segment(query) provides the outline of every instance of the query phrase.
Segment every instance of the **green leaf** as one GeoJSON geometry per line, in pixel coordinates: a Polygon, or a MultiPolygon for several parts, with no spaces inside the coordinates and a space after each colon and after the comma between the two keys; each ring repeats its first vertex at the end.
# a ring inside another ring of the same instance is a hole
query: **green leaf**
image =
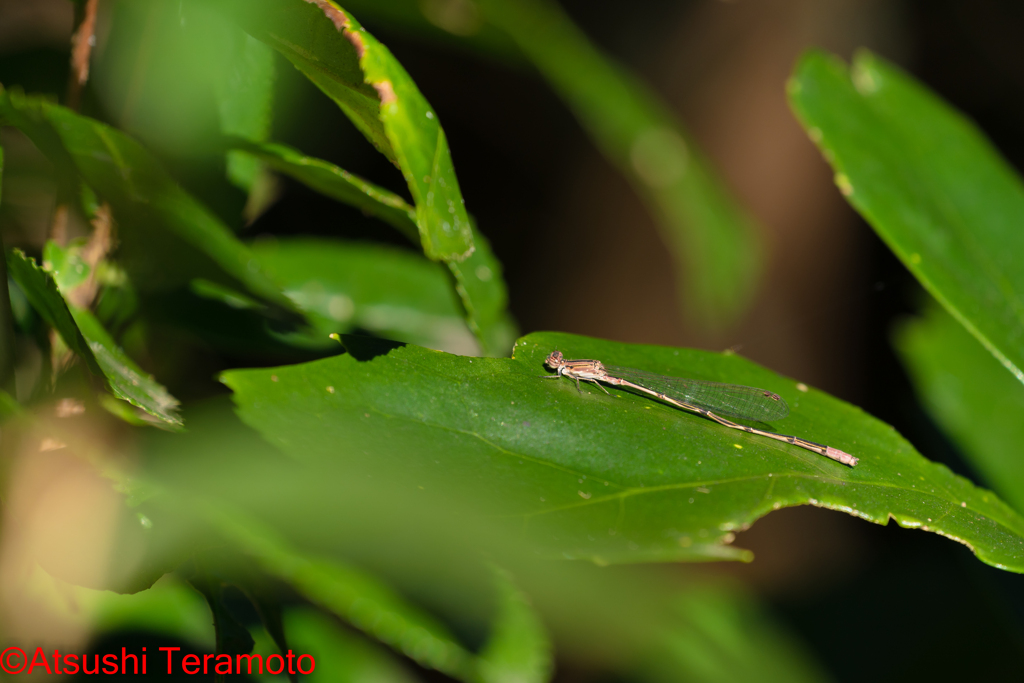
{"type": "Polygon", "coordinates": [[[222,4],[246,32],[278,51],[339,106],[348,118],[378,150],[397,165],[398,159],[379,116],[380,100],[373,86],[365,82],[358,56],[351,43],[339,37],[345,19],[335,19],[338,11],[333,3],[308,3],[302,0],[281,2],[273,0],[223,0],[222,4]],[[325,13],[329,13],[330,20],[325,21],[325,13]]]}
{"type": "Polygon", "coordinates": [[[315,190],[338,201],[355,207],[388,223],[397,229],[414,243],[419,245],[419,237],[416,225],[415,209],[399,196],[325,161],[304,155],[299,151],[281,144],[251,144],[239,139],[236,145],[274,169],[289,176],[315,190]]]}
{"type": "Polygon", "coordinates": [[[239,623],[224,602],[224,590],[226,585],[220,578],[206,570],[205,567],[200,567],[190,579],[190,584],[205,597],[212,613],[214,629],[216,636],[216,653],[229,655],[248,654],[253,651],[254,641],[247,629],[239,623]]]}
{"type": "Polygon", "coordinates": [[[159,289],[179,286],[199,277],[233,288],[245,290],[288,310],[291,305],[248,250],[212,213],[177,185],[149,152],[137,142],[120,131],[39,98],[0,90],[0,117],[23,130],[58,167],[76,169],[86,183],[113,207],[121,243],[119,253],[132,273],[132,282],[141,288],[159,289]]]}
{"type": "Polygon", "coordinates": [[[498,28],[486,22],[479,7],[473,1],[439,2],[423,2],[416,0],[390,0],[384,3],[374,0],[346,0],[343,4],[346,9],[366,19],[371,25],[386,26],[389,32],[402,32],[420,41],[429,40],[447,49],[466,51],[468,46],[474,51],[498,62],[515,67],[523,67],[523,57],[510,37],[498,28]]]}
{"type": "Polygon", "coordinates": [[[296,652],[315,653],[316,670],[304,679],[316,683],[411,683],[417,679],[404,669],[398,661],[379,648],[340,627],[334,619],[307,607],[300,607],[289,610],[285,615],[285,625],[296,652]]]}
{"type": "Polygon", "coordinates": [[[653,212],[677,264],[684,297],[700,317],[723,325],[743,311],[753,291],[759,266],[758,247],[750,219],[735,202],[670,110],[633,76],[598,51],[553,2],[493,1],[488,2],[432,3],[366,2],[342,3],[392,26],[399,24],[423,33],[428,22],[490,53],[514,60],[512,40],[568,103],[607,157],[623,171],[653,212]]]}
{"type": "Polygon", "coordinates": [[[380,115],[415,203],[417,221],[424,251],[431,259],[462,262],[473,253],[474,235],[459,186],[446,137],[436,114],[405,70],[384,46],[348,16],[347,35],[361,54],[360,63],[367,81],[377,90],[381,100],[380,115]]]}
{"type": "Polygon", "coordinates": [[[178,412],[179,401],[150,375],[146,373],[120,348],[98,320],[90,311],[72,306],[71,313],[82,334],[87,340],[96,360],[108,382],[112,394],[160,420],[153,425],[176,429],[184,424],[178,412]]]}
{"type": "Polygon", "coordinates": [[[499,595],[498,613],[489,640],[480,655],[481,678],[486,683],[543,683],[551,678],[553,668],[552,645],[542,621],[530,603],[529,599],[515,584],[510,574],[502,570],[495,570],[499,595]]]}
{"type": "Polygon", "coordinates": [[[532,542],[542,553],[604,562],[629,562],[665,559],[750,559],[748,553],[729,547],[733,533],[776,508],[805,504],[843,511],[883,525],[892,517],[903,527],[928,529],[967,544],[987,564],[1024,572],[1024,521],[998,498],[923,457],[887,425],[842,402],[734,356],[673,348],[622,344],[558,333],[537,333],[519,340],[512,360],[462,358],[411,346],[375,347],[358,338],[346,338],[347,354],[297,366],[226,372],[222,379],[233,389],[241,418],[288,454],[304,460],[354,461],[413,491],[420,487],[522,520],[532,542]],[[757,386],[783,395],[793,410],[787,421],[767,428],[837,447],[861,458],[858,467],[849,468],[807,450],[722,427],[714,422],[626,392],[588,386],[580,395],[570,381],[545,379],[544,358],[557,348],[570,357],[594,358],[661,374],[757,386]]]}
{"type": "Polygon", "coordinates": [[[338,561],[309,557],[293,549],[269,527],[221,509],[210,514],[218,528],[236,547],[253,557],[263,570],[293,586],[301,594],[382,642],[409,656],[420,664],[463,680],[472,679],[474,659],[435,619],[406,602],[388,586],[372,575],[338,561]]]}
{"type": "Polygon", "coordinates": [[[0,422],[12,417],[18,416],[22,414],[23,410],[21,405],[13,395],[4,390],[0,389],[0,422]]]}
{"type": "Polygon", "coordinates": [[[455,279],[456,288],[466,312],[467,322],[480,341],[485,354],[489,356],[505,356],[509,354],[517,331],[516,325],[507,309],[508,297],[501,264],[494,254],[487,239],[474,226],[474,253],[462,262],[450,261],[446,263],[455,279]]]}
{"type": "MultiPolygon", "coordinates": [[[[266,578],[254,572],[249,572],[251,580],[247,581],[245,586],[241,586],[247,597],[258,612],[265,631],[271,638],[278,651],[283,654],[290,651],[289,642],[285,634],[285,627],[280,598],[268,589],[266,578]]],[[[291,683],[298,683],[298,674],[293,672],[288,674],[288,678],[291,683]]]]}
{"type": "Polygon", "coordinates": [[[102,376],[103,372],[98,363],[91,348],[79,329],[53,278],[19,249],[10,249],[6,256],[7,266],[10,276],[18,285],[31,305],[47,323],[58,332],[68,348],[82,359],[93,373],[102,376]]]}
{"type": "MultiPolygon", "coordinates": [[[[275,52],[264,43],[243,32],[234,24],[226,26],[225,67],[216,88],[221,130],[224,134],[255,142],[264,142],[270,137],[275,75],[275,52]]],[[[279,193],[278,184],[264,163],[252,155],[240,150],[229,150],[227,154],[227,177],[233,184],[246,192],[248,196],[243,214],[248,224],[252,222],[275,201],[279,193]]]]}
{"type": "Polygon", "coordinates": [[[215,633],[212,627],[208,605],[200,594],[171,575],[166,575],[150,588],[128,595],[122,595],[107,591],[93,590],[77,586],[67,588],[74,593],[76,604],[82,606],[91,617],[95,630],[101,633],[135,630],[145,630],[191,641],[200,646],[215,647],[215,633]]]}
{"type": "Polygon", "coordinates": [[[926,309],[923,317],[909,321],[896,332],[895,343],[914,383],[917,393],[932,416],[994,489],[1019,511],[1024,509],[1024,462],[1019,455],[1020,445],[1024,439],[1024,425],[1019,418],[1024,412],[1024,387],[951,316],[942,308],[932,302],[926,309]]]}
{"type": "Polygon", "coordinates": [[[363,329],[384,337],[467,355],[475,355],[480,349],[463,320],[461,307],[442,265],[431,262],[413,253],[381,245],[352,243],[314,238],[296,238],[258,242],[251,247],[259,259],[284,284],[285,292],[318,328],[324,340],[331,333],[363,329]]]}
{"type": "MultiPolygon", "coordinates": [[[[53,277],[20,251],[13,248],[7,255],[8,268],[12,278],[17,282],[33,307],[49,325],[58,331],[68,348],[81,358],[93,373],[106,379],[111,392],[117,397],[138,407],[160,420],[160,425],[172,428],[180,427],[182,422],[176,411],[178,402],[166,389],[138,367],[114,341],[91,312],[67,305],[53,277]]],[[[61,265],[72,261],[56,244],[47,247],[47,253],[61,265]]],[[[64,281],[73,281],[77,275],[68,275],[65,268],[64,281]]]]}
{"type": "MultiPolygon", "coordinates": [[[[92,312],[70,304],[68,308],[75,323],[88,344],[114,395],[158,419],[157,425],[176,429],[183,425],[177,410],[180,402],[150,375],[144,372],[118,345],[92,312]]],[[[47,267],[53,274],[53,278],[62,297],[67,300],[72,289],[80,285],[88,276],[89,268],[79,257],[77,244],[65,250],[50,239],[44,249],[47,267]]]]}
{"type": "Polygon", "coordinates": [[[190,291],[200,297],[218,302],[233,309],[259,311],[266,310],[264,305],[236,291],[213,282],[200,278],[192,280],[189,287],[190,291]]]}
{"type": "Polygon", "coordinates": [[[214,647],[215,637],[208,607],[202,596],[172,574],[166,574],[150,587],[131,594],[120,594],[112,591],[89,588],[66,582],[48,573],[37,565],[19,586],[25,593],[24,597],[33,596],[53,620],[56,615],[63,623],[83,626],[94,634],[109,634],[130,631],[145,631],[190,641],[194,646],[204,649],[214,647]]]}
{"type": "Polygon", "coordinates": [[[65,294],[76,288],[87,281],[91,270],[87,263],[81,257],[81,249],[85,246],[86,240],[80,239],[72,242],[66,249],[62,248],[53,240],[48,240],[44,246],[43,255],[44,269],[50,272],[59,290],[65,294]]]}
{"type": "Polygon", "coordinates": [[[705,683],[729,683],[733,681],[775,681],[790,683],[829,680],[797,643],[791,639],[779,623],[774,623],[758,604],[741,586],[702,581],[668,598],[679,618],[653,641],[651,651],[639,663],[641,679],[653,683],[684,680],[705,683]]]}
{"type": "MultiPolygon", "coordinates": [[[[228,47],[228,65],[218,89],[218,106],[222,131],[227,135],[236,136],[254,142],[262,142],[268,139],[271,129],[274,79],[274,52],[263,43],[234,28],[234,41],[228,47]]],[[[252,190],[260,171],[259,161],[241,152],[229,152],[227,174],[232,183],[248,192],[252,190]]]]}
{"type": "Polygon", "coordinates": [[[313,4],[300,0],[244,0],[228,0],[233,13],[248,32],[278,50],[338,104],[362,132],[401,169],[414,200],[417,225],[423,250],[431,260],[462,261],[473,253],[473,235],[451,159],[450,150],[438,118],[403,67],[380,42],[362,28],[352,16],[328,0],[313,4]]]}
{"type": "Polygon", "coordinates": [[[290,0],[283,4],[261,0],[258,9],[249,4],[227,3],[247,31],[279,50],[333,99],[382,152],[389,153],[404,174],[416,206],[410,208],[399,196],[377,187],[333,165],[278,145],[262,145],[257,152],[266,163],[327,195],[373,213],[413,238],[407,218],[412,218],[424,253],[433,260],[444,260],[452,272],[471,330],[477,335],[487,355],[504,355],[514,337],[514,326],[506,310],[507,293],[498,261],[467,215],[445,138],[435,114],[399,62],[349,15],[329,1],[313,6],[300,0],[290,0]],[[372,84],[381,99],[377,113],[389,146],[382,146],[374,127],[367,128],[366,83],[372,84]]]}
{"type": "Polygon", "coordinates": [[[811,51],[800,61],[788,86],[791,104],[806,130],[835,170],[837,186],[927,290],[1021,381],[1024,377],[1024,259],[1024,233],[1018,228],[1024,214],[1024,183],[975,125],[920,84],[880,58],[866,52],[858,53],[850,70],[837,58],[811,51]]]}
{"type": "MultiPolygon", "coordinates": [[[[182,435],[149,430],[141,436],[139,478],[156,493],[142,505],[154,522],[150,554],[177,556],[176,546],[225,548],[232,544],[244,554],[229,553],[248,569],[263,570],[294,587],[296,592],[356,623],[372,638],[378,631],[394,643],[405,625],[419,623],[409,615],[407,600],[421,607],[411,608],[413,617],[424,608],[479,632],[485,629],[494,603],[494,564],[508,569],[567,651],[604,662],[631,663],[679,629],[707,628],[707,621],[744,622],[727,612],[719,616],[707,611],[717,603],[699,603],[692,614],[677,611],[674,598],[682,582],[700,596],[708,583],[698,577],[629,567],[610,570],[585,563],[550,561],[525,542],[523,521],[473,504],[431,484],[430,469],[447,478],[449,461],[405,462],[413,481],[381,476],[376,461],[381,453],[407,446],[401,429],[376,433],[371,450],[362,435],[355,434],[353,457],[299,461],[283,455],[243,425],[219,402],[189,413],[190,430],[182,435]],[[402,595],[396,606],[392,589],[377,590],[385,581],[402,595]],[[367,589],[360,579],[373,572],[367,589]],[[355,594],[366,602],[347,602],[355,594]]],[[[540,638],[532,618],[524,619],[523,603],[512,602],[515,619],[500,622],[519,637],[504,642],[526,644],[517,651],[540,653],[540,638]]],[[[724,656],[744,660],[747,648],[768,648],[764,639],[744,642],[745,635],[761,636],[756,629],[738,627],[738,637],[720,639],[724,656]]],[[[436,641],[413,628],[407,641],[414,657],[424,657],[436,641]]],[[[297,651],[307,648],[286,617],[290,646],[297,651]]],[[[783,625],[762,623],[763,627],[783,634],[783,625]]],[[[470,487],[481,483],[475,472],[467,473],[470,487]]],[[[275,375],[263,378],[268,386],[281,380],[275,375]]],[[[779,653],[765,662],[773,670],[779,653]]],[[[334,416],[325,412],[319,419],[325,423],[334,416]]]]}
{"type": "MultiPolygon", "coordinates": [[[[283,145],[268,144],[244,146],[269,165],[324,194],[377,216],[395,227],[411,240],[416,241],[415,211],[399,196],[365,181],[326,161],[306,156],[283,145]]],[[[455,280],[455,289],[462,302],[469,327],[478,338],[486,355],[502,356],[508,353],[516,333],[514,323],[506,310],[508,297],[500,263],[494,255],[487,241],[474,226],[474,253],[462,262],[448,261],[447,265],[455,280]]],[[[398,339],[415,340],[398,335],[398,339]]]]}
{"type": "Polygon", "coordinates": [[[731,196],[671,110],[635,77],[600,52],[553,0],[479,0],[486,21],[506,31],[577,116],[600,150],[631,182],[653,214],[676,263],[683,298],[702,320],[719,325],[727,324],[744,311],[754,291],[760,260],[753,223],[731,196]]]}

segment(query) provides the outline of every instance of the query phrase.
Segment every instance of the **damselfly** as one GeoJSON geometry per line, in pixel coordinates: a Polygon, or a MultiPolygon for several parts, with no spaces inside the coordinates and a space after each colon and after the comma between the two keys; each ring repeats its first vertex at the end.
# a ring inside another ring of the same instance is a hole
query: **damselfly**
{"type": "Polygon", "coordinates": [[[785,418],[789,412],[788,404],[778,395],[766,390],[752,387],[658,375],[630,368],[606,366],[600,361],[587,359],[567,360],[560,351],[553,351],[544,363],[557,373],[548,378],[566,377],[576,381],[578,390],[580,381],[593,383],[608,393],[602,384],[628,388],[654,397],[671,405],[706,417],[723,426],[798,446],[822,455],[852,467],[857,464],[858,458],[838,449],[799,438],[767,431],[730,421],[723,416],[762,422],[769,422],[785,418]]]}

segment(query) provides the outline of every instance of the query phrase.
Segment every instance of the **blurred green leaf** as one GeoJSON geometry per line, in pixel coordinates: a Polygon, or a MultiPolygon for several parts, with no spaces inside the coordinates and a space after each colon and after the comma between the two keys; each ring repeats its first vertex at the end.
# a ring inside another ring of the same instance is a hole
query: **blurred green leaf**
{"type": "Polygon", "coordinates": [[[923,317],[909,321],[896,331],[895,343],[915,385],[917,393],[932,416],[994,489],[1019,511],[1024,509],[1024,460],[1020,456],[1020,445],[1024,440],[1024,423],[1019,419],[1024,412],[1024,387],[961,325],[943,309],[933,302],[925,310],[923,317]]]}
{"type": "Polygon", "coordinates": [[[244,245],[210,212],[175,183],[151,154],[136,141],[115,129],[37,97],[28,97],[11,91],[0,91],[0,117],[23,130],[56,166],[76,169],[84,181],[111,203],[118,226],[119,254],[132,276],[132,283],[140,288],[158,289],[175,287],[199,277],[233,288],[250,292],[287,310],[291,310],[291,303],[262,271],[260,265],[244,245]]]}
{"type": "MultiPolygon", "coordinates": [[[[138,367],[114,341],[91,312],[67,305],[53,277],[20,251],[15,249],[8,252],[7,261],[12,278],[17,282],[33,307],[60,335],[69,348],[84,361],[92,372],[105,378],[111,391],[116,397],[128,402],[160,420],[157,424],[172,428],[180,427],[182,423],[176,411],[178,402],[166,389],[138,367]]],[[[70,261],[55,244],[46,249],[60,264],[70,261]]]]}
{"type": "Polygon", "coordinates": [[[175,429],[180,428],[183,423],[178,413],[179,401],[150,375],[146,373],[120,348],[98,320],[90,311],[72,306],[71,312],[77,325],[86,339],[115,396],[141,409],[158,420],[152,425],[175,429]]]}
{"type": "Polygon", "coordinates": [[[9,249],[6,256],[7,266],[10,276],[18,285],[30,304],[48,324],[58,332],[68,348],[82,359],[93,373],[103,376],[103,373],[88,343],[79,329],[56,283],[49,273],[39,267],[33,259],[27,256],[20,249],[9,249]]]}
{"type": "MultiPolygon", "coordinates": [[[[315,655],[316,671],[302,679],[315,683],[411,683],[417,679],[386,652],[340,627],[335,620],[308,607],[298,607],[290,610],[284,615],[285,625],[296,653],[309,653],[315,655]]],[[[303,666],[308,668],[308,662],[303,666]]]]}
{"type": "Polygon", "coordinates": [[[653,683],[684,680],[699,683],[730,683],[734,681],[749,681],[789,683],[823,681],[828,679],[808,655],[784,630],[759,608],[756,601],[740,586],[705,581],[696,586],[688,586],[681,592],[669,598],[678,616],[678,622],[656,639],[646,657],[638,663],[638,671],[643,674],[639,679],[653,683]]]}
{"type": "MultiPolygon", "coordinates": [[[[235,136],[254,142],[263,142],[267,140],[271,131],[274,79],[275,75],[273,51],[263,43],[236,29],[233,42],[225,48],[229,51],[228,65],[218,89],[218,106],[222,130],[226,135],[235,136]]],[[[242,152],[230,151],[227,160],[227,174],[232,183],[248,192],[252,190],[261,169],[259,161],[242,152]]]]}
{"type": "Polygon", "coordinates": [[[835,170],[837,187],[930,293],[1022,382],[1024,378],[1024,269],[1024,235],[1019,226],[1024,214],[1024,183],[973,123],[917,82],[888,63],[867,52],[858,53],[850,70],[837,58],[811,51],[798,64],[788,86],[791,104],[805,129],[835,170]]]}
{"type": "Polygon", "coordinates": [[[263,304],[236,291],[213,282],[200,278],[196,278],[190,283],[189,290],[200,297],[218,302],[234,309],[259,311],[266,310],[263,304]]]}
{"type": "Polygon", "coordinates": [[[349,354],[285,368],[226,372],[222,379],[233,389],[241,418],[296,459],[369,459],[378,475],[402,485],[457,497],[521,520],[533,544],[552,555],[612,562],[688,559],[749,559],[749,553],[729,547],[733,530],[745,528],[775,508],[805,504],[843,511],[883,525],[892,518],[905,527],[930,530],[965,543],[987,564],[1024,572],[1024,521],[993,494],[925,459],[887,425],[842,402],[773,373],[739,357],[682,349],[622,344],[558,333],[537,333],[519,340],[513,360],[467,359],[415,347],[377,348],[358,338],[345,338],[349,354]],[[769,428],[835,446],[860,457],[860,465],[852,469],[803,449],[722,427],[710,421],[625,392],[588,387],[581,396],[570,381],[545,379],[544,358],[557,348],[570,357],[593,358],[663,374],[757,386],[783,395],[793,410],[787,421],[769,428]]]}
{"type": "Polygon", "coordinates": [[[51,239],[44,245],[43,258],[44,269],[50,273],[59,290],[65,294],[78,287],[88,280],[91,270],[87,263],[81,257],[81,251],[87,240],[80,239],[72,242],[66,249],[59,246],[51,239]]]}
{"type": "MultiPolygon", "coordinates": [[[[274,168],[326,195],[380,217],[415,242],[417,238],[414,211],[401,197],[365,181],[328,162],[309,157],[282,145],[245,146],[274,168]]],[[[474,226],[474,253],[462,262],[448,261],[447,265],[455,280],[455,289],[462,301],[469,327],[479,340],[486,355],[501,356],[508,354],[516,333],[515,326],[506,310],[508,297],[500,263],[494,255],[487,241],[474,226]]],[[[406,340],[405,336],[395,338],[406,340]]]]}
{"type": "Polygon", "coordinates": [[[224,591],[226,584],[218,577],[201,565],[189,580],[190,584],[205,597],[212,614],[216,641],[216,653],[229,655],[248,654],[253,651],[254,641],[247,629],[237,621],[224,602],[224,591]]]}
{"type": "Polygon", "coordinates": [[[388,338],[467,355],[475,355],[478,350],[476,342],[464,322],[461,308],[442,265],[431,262],[413,253],[381,245],[352,243],[314,238],[295,238],[257,242],[251,248],[263,264],[284,284],[285,292],[318,328],[324,340],[331,333],[363,329],[388,338]]]}
{"type": "MultiPolygon", "coordinates": [[[[504,514],[501,505],[479,505],[467,495],[485,481],[476,470],[464,473],[469,485],[457,491],[436,486],[427,479],[432,470],[447,479],[450,460],[402,460],[406,479],[383,476],[376,460],[407,450],[409,430],[391,423],[371,437],[357,433],[336,443],[340,453],[318,460],[313,452],[303,461],[282,454],[243,425],[222,402],[188,413],[189,431],[179,435],[149,429],[144,433],[138,478],[157,492],[141,506],[154,521],[148,553],[177,556],[173,546],[241,549],[244,555],[234,558],[247,572],[262,569],[375,637],[393,639],[425,609],[450,622],[482,633],[501,610],[501,596],[495,608],[494,564],[508,569],[563,651],[621,672],[680,629],[696,629],[716,616],[678,610],[675,599],[683,580],[688,590],[701,595],[707,581],[675,571],[670,575],[644,567],[603,567],[543,558],[529,542],[522,519],[504,514]],[[408,617],[406,600],[417,606],[408,617]],[[353,594],[366,602],[349,602],[353,594]]],[[[507,619],[492,633],[503,641],[502,651],[541,652],[542,640],[534,616],[527,616],[518,597],[506,595],[507,619]]],[[[739,624],[725,654],[744,659],[747,648],[766,648],[765,640],[742,641],[746,637],[762,638],[761,627],[782,633],[785,627],[759,619],[754,625],[739,624]]],[[[289,641],[295,650],[306,648],[288,622],[289,641]]],[[[409,632],[409,642],[428,641],[429,630],[409,632]]],[[[716,617],[731,621],[757,613],[755,609],[716,617]]],[[[448,442],[461,436],[469,443],[480,442],[473,436],[449,432],[448,442]]],[[[785,658],[766,659],[766,669],[774,671],[785,658]]],[[[324,424],[335,416],[326,411],[316,417],[324,424]]],[[[268,386],[282,381],[276,374],[264,379],[268,386]]]]}
{"type": "Polygon", "coordinates": [[[397,229],[415,244],[419,245],[419,236],[416,226],[415,209],[399,196],[325,161],[304,155],[299,151],[281,144],[247,144],[243,141],[237,141],[238,146],[276,170],[295,179],[320,193],[357,208],[386,222],[397,229]]]}
{"type": "Polygon", "coordinates": [[[103,323],[107,329],[116,330],[122,329],[139,311],[139,298],[125,271],[115,264],[108,260],[100,263],[97,268],[97,277],[104,285],[100,290],[94,305],[94,310],[97,316],[103,323]]]}
{"type": "Polygon", "coordinates": [[[498,613],[489,639],[480,655],[481,678],[486,683],[543,683],[551,679],[553,668],[552,645],[541,619],[530,603],[529,599],[515,584],[510,574],[502,570],[495,570],[499,595],[498,613]]]}
{"type": "Polygon", "coordinates": [[[49,574],[38,566],[33,569],[25,587],[35,595],[49,597],[44,601],[48,609],[85,626],[97,635],[143,630],[188,641],[201,648],[212,648],[216,642],[208,605],[198,592],[171,574],[165,575],[148,588],[131,594],[122,594],[70,584],[49,574]]]}
{"type": "Polygon", "coordinates": [[[4,390],[0,389],[0,421],[6,420],[7,418],[16,416],[22,414],[23,410],[21,405],[13,395],[4,390]]]}
{"type": "Polygon", "coordinates": [[[222,511],[213,516],[221,532],[242,551],[253,557],[263,570],[289,584],[302,594],[370,635],[423,665],[462,680],[471,680],[473,676],[473,659],[439,622],[405,601],[389,587],[372,575],[338,561],[308,557],[292,548],[270,529],[248,519],[222,511]]]}
{"type": "MultiPolygon", "coordinates": [[[[237,575],[233,576],[233,584],[242,590],[251,603],[256,608],[265,631],[271,638],[279,653],[284,654],[290,652],[289,640],[285,633],[284,619],[280,596],[271,588],[271,582],[263,575],[250,567],[243,578],[237,575]]],[[[286,676],[291,683],[298,683],[298,673],[293,671],[286,676]]],[[[254,646],[254,652],[259,650],[260,644],[257,640],[254,646]]]]}
{"type": "Polygon", "coordinates": [[[416,221],[423,250],[431,260],[462,261],[473,253],[473,233],[452,163],[450,151],[438,118],[403,67],[381,43],[363,29],[353,17],[331,2],[308,3],[303,0],[226,0],[234,15],[248,32],[278,50],[334,100],[369,139],[398,166],[403,173],[415,203],[416,221]]]}
{"type": "Polygon", "coordinates": [[[78,587],[70,587],[75,594],[76,602],[92,615],[94,627],[98,633],[110,633],[116,631],[144,630],[183,639],[204,647],[215,647],[215,635],[212,625],[208,605],[197,591],[170,575],[166,575],[150,588],[131,595],[121,595],[108,591],[101,591],[78,587]]]}
{"type": "Polygon", "coordinates": [[[723,185],[673,113],[635,77],[601,53],[553,0],[478,0],[485,20],[507,32],[573,111],[601,151],[627,177],[653,213],[675,261],[683,298],[700,319],[716,325],[728,324],[744,311],[753,293],[761,263],[752,222],[723,185]]]}
{"type": "MultiPolygon", "coordinates": [[[[99,102],[104,120],[128,133],[158,155],[188,167],[219,162],[219,144],[224,124],[243,125],[257,121],[264,115],[256,109],[265,107],[269,115],[269,101],[260,103],[261,96],[251,91],[253,86],[260,87],[244,74],[255,64],[245,64],[245,33],[210,6],[209,0],[177,0],[173,2],[152,1],[107,3],[103,13],[112,30],[101,33],[101,49],[94,50],[90,73],[90,89],[99,102]],[[225,105],[225,98],[233,99],[238,106],[225,105]],[[245,113],[239,109],[251,106],[245,113]]],[[[207,195],[207,201],[218,201],[218,195],[232,194],[227,183],[217,183],[207,195]]],[[[237,208],[235,197],[223,207],[237,208]]]]}
{"type": "MultiPolygon", "coordinates": [[[[282,611],[281,598],[273,594],[266,586],[267,582],[260,577],[260,584],[264,585],[255,590],[250,583],[242,589],[258,612],[265,633],[269,635],[274,644],[282,654],[292,651],[289,640],[285,633],[285,616],[282,611]]],[[[298,683],[299,677],[297,672],[288,674],[288,680],[292,683],[298,683]]],[[[253,649],[258,650],[260,643],[256,642],[253,649]]],[[[251,574],[256,575],[255,570],[251,574]]]]}

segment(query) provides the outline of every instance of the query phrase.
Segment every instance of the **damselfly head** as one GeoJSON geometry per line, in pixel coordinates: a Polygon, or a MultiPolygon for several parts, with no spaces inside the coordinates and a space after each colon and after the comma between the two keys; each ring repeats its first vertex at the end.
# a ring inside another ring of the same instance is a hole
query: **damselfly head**
{"type": "Polygon", "coordinates": [[[546,358],[545,365],[552,369],[556,369],[564,364],[564,356],[559,350],[555,350],[546,358]]]}
{"type": "Polygon", "coordinates": [[[556,370],[564,364],[564,358],[562,353],[556,350],[549,354],[545,362],[546,366],[553,370],[556,370]]]}

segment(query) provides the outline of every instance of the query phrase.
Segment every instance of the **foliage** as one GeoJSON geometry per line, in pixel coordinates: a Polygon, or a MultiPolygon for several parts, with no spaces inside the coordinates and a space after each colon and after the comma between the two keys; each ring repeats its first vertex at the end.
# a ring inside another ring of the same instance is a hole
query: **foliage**
{"type": "Polygon", "coordinates": [[[1024,236],[1017,228],[1017,219],[1024,211],[1024,183],[972,123],[893,67],[869,53],[860,53],[849,72],[840,61],[814,52],[802,60],[789,84],[791,102],[806,129],[835,169],[838,188],[869,221],[921,283],[1014,374],[1024,382],[1024,339],[1021,335],[1024,268],[1017,257],[1024,246],[1024,236]]]}
{"type": "MultiPolygon", "coordinates": [[[[197,183],[157,122],[117,116],[96,105],[84,113],[13,85],[0,89],[0,123],[20,132],[50,163],[58,216],[73,215],[88,233],[73,241],[55,227],[47,241],[4,250],[13,315],[0,314],[0,335],[33,350],[15,361],[0,352],[0,376],[22,378],[1,396],[5,457],[4,563],[0,578],[5,638],[55,637],[26,631],[29,612],[95,635],[145,630],[227,654],[316,651],[322,680],[418,680],[420,668],[479,683],[550,681],[564,651],[636,680],[822,680],[815,662],[749,594],[688,570],[674,581],[631,564],[754,559],[734,544],[736,533],[783,506],[812,505],[941,535],[967,545],[984,564],[1024,573],[1024,494],[1015,457],[1024,365],[1021,180],[972,124],[907,75],[873,55],[861,53],[851,69],[828,55],[810,52],[797,65],[788,88],[792,109],[834,169],[839,189],[938,301],[897,333],[896,343],[926,404],[998,495],[930,460],[888,425],[853,406],[733,354],[614,342],[555,331],[516,336],[502,266],[464,199],[441,118],[405,66],[346,9],[331,0],[188,0],[178,3],[183,35],[159,38],[186,85],[206,90],[214,134],[187,136],[223,173],[218,182],[197,183]],[[759,387],[782,396],[793,411],[785,421],[753,426],[842,448],[860,459],[852,468],[786,443],[735,430],[631,391],[552,378],[544,360],[553,350],[665,375],[759,387]],[[288,64],[319,90],[406,182],[390,188],[274,139],[275,88],[288,64]],[[385,237],[396,229],[407,248],[311,233],[245,239],[242,225],[273,209],[278,176],[366,214],[385,237]],[[95,530],[102,541],[54,549],[17,540],[48,527],[95,530]],[[56,480],[90,496],[32,494],[56,480]]],[[[549,0],[460,0],[481,31],[466,46],[533,64],[657,214],[692,306],[709,325],[735,318],[750,300],[759,258],[750,223],[666,105],[606,56],[549,0]]],[[[141,16],[160,24],[168,7],[149,1],[115,5],[115,34],[141,16]]],[[[421,12],[398,1],[376,11],[396,20],[421,12]]],[[[164,99],[139,86],[137,107],[152,113],[164,99]]],[[[467,24],[431,15],[425,17],[454,36],[467,24]]],[[[113,67],[96,88],[121,93],[113,67]]]]}
{"type": "Polygon", "coordinates": [[[1024,212],[1024,183],[973,124],[894,66],[867,52],[859,53],[850,69],[833,57],[813,52],[801,59],[788,86],[792,106],[834,170],[838,188],[872,225],[941,306],[927,305],[924,319],[909,324],[898,334],[898,345],[928,407],[978,464],[990,483],[1020,507],[1019,482],[1010,452],[1015,419],[1012,406],[1020,400],[1021,369],[1021,297],[1024,290],[1020,235],[1014,224],[1024,212]],[[969,333],[990,353],[988,357],[964,333],[969,333]],[[992,367],[992,356],[1003,366],[1003,372],[992,367]]]}

